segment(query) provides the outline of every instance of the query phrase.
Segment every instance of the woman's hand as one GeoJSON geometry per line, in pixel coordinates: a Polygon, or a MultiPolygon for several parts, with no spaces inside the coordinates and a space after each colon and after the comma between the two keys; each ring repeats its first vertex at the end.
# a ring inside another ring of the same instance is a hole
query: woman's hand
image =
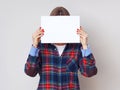
{"type": "Polygon", "coordinates": [[[88,35],[83,29],[81,25],[80,28],[81,29],[77,29],[77,33],[80,37],[80,41],[82,45],[83,49],[87,49],[88,41],[88,35]]]}
{"type": "Polygon", "coordinates": [[[42,29],[41,27],[35,31],[32,36],[33,44],[33,46],[37,48],[39,41],[40,43],[41,38],[44,34],[44,29],[42,29]]]}

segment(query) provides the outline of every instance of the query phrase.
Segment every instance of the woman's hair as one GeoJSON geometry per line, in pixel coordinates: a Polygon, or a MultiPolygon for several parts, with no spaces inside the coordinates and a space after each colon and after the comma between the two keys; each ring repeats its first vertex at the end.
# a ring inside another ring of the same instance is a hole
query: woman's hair
{"type": "Polygon", "coordinates": [[[63,7],[58,7],[54,8],[50,14],[50,16],[61,16],[59,15],[64,16],[70,16],[70,14],[67,9],[66,9],[63,7]]]}

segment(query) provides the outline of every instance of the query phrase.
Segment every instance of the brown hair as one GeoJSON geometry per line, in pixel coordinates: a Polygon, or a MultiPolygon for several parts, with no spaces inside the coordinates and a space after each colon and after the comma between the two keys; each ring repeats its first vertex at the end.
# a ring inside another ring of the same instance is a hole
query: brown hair
{"type": "Polygon", "coordinates": [[[50,16],[61,16],[59,15],[64,16],[65,15],[66,16],[70,16],[70,14],[67,9],[66,9],[63,7],[58,7],[54,8],[50,14],[50,16]]]}

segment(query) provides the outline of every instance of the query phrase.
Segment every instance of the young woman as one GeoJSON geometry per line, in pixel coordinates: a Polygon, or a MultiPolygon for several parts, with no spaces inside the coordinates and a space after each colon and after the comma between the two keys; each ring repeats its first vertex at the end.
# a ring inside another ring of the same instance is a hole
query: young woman
{"type": "MultiPolygon", "coordinates": [[[[82,27],[78,28],[80,29],[76,29],[76,35],[77,33],[80,37],[80,43],[54,43],[44,44],[40,42],[42,35],[44,38],[44,33],[45,33],[44,29],[40,28],[33,33],[32,38],[33,40],[32,47],[31,49],[25,65],[25,73],[30,76],[35,78],[36,74],[39,74],[40,78],[39,84],[37,90],[80,90],[78,76],[78,70],[80,71],[82,75],[86,77],[90,77],[97,74],[97,69],[95,65],[95,60],[88,44],[88,34],[84,31],[82,27]]],[[[50,15],[52,16],[63,15],[70,15],[68,11],[63,7],[56,7],[51,13],[50,15]]]]}

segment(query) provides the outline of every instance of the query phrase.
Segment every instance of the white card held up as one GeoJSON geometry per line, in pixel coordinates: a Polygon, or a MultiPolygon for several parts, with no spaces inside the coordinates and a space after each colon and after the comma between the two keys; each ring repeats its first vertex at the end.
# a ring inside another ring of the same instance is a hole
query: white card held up
{"type": "Polygon", "coordinates": [[[78,34],[77,36],[77,28],[80,28],[80,16],[41,16],[41,26],[44,30],[45,31],[43,37],[41,39],[41,43],[78,43],[80,42],[80,38],[78,34]]]}

